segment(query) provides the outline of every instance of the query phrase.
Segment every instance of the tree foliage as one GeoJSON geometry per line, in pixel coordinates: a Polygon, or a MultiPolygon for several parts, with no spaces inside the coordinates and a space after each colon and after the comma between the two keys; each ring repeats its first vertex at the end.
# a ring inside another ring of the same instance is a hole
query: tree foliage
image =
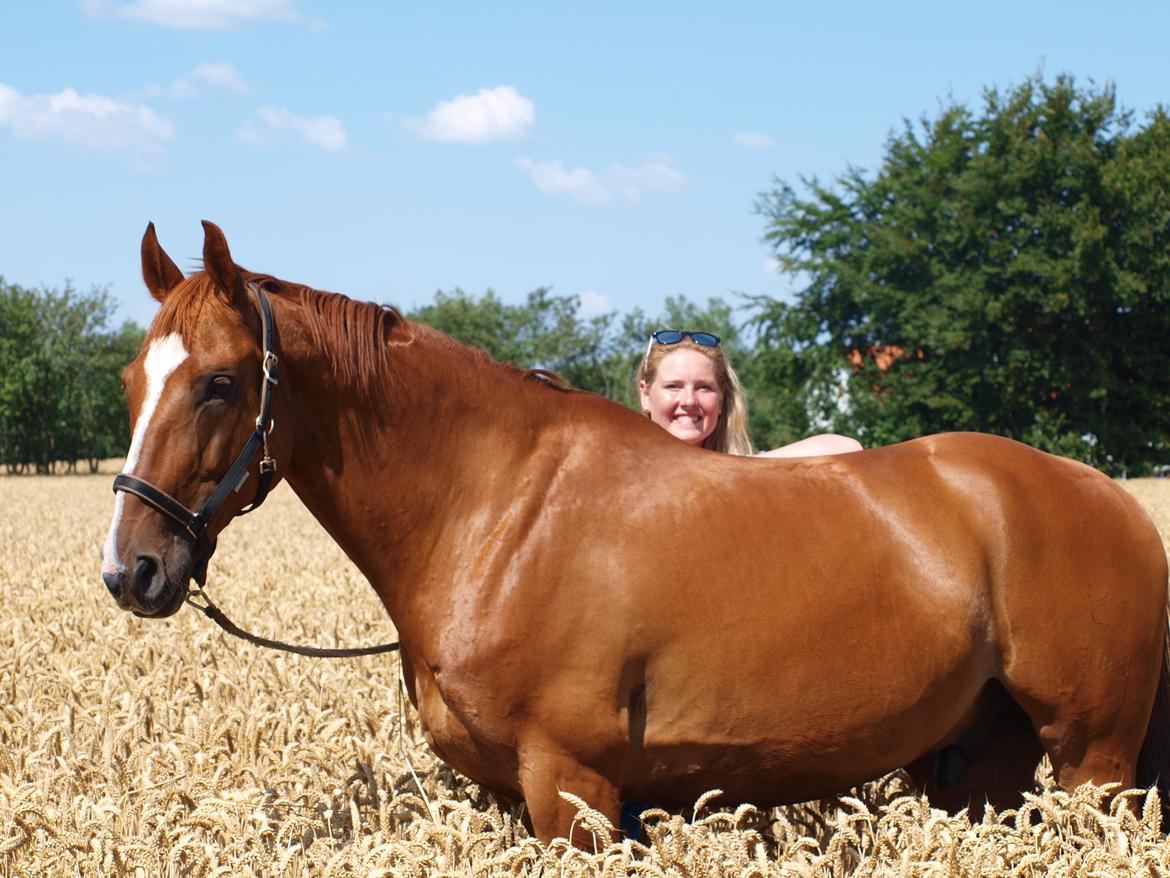
{"type": "Polygon", "coordinates": [[[524,368],[542,368],[558,373],[574,386],[603,393],[613,393],[621,377],[606,372],[607,360],[611,352],[611,315],[583,319],[578,313],[579,300],[575,297],[554,295],[546,287],[529,292],[525,303],[518,305],[505,304],[491,289],[478,299],[459,289],[449,292],[438,291],[432,304],[421,307],[408,315],[464,342],[485,349],[497,359],[524,368]]]}
{"type": "Polygon", "coordinates": [[[791,303],[763,302],[759,311],[761,380],[768,386],[800,388],[803,405],[785,407],[777,427],[788,438],[828,424],[877,445],[944,430],[971,429],[997,433],[1085,460],[1106,470],[1140,472],[1170,460],[1170,373],[1165,366],[1170,310],[1170,120],[1160,107],[1136,128],[1131,113],[1119,109],[1112,87],[1078,89],[1070,77],[1048,84],[1036,77],[1005,93],[988,90],[980,113],[957,104],[891,135],[883,163],[873,177],[852,167],[830,186],[803,179],[801,191],[781,181],[758,202],[783,271],[807,283],[791,303]]]}
{"type": "Polygon", "coordinates": [[[524,368],[543,368],[558,373],[576,388],[599,393],[636,409],[638,405],[634,378],[651,332],[659,328],[697,328],[720,334],[732,357],[749,355],[750,349],[740,345],[731,305],[712,297],[704,306],[680,296],[668,298],[664,314],[651,320],[639,308],[619,317],[615,312],[589,317],[580,316],[578,297],[553,295],[546,287],[530,292],[522,305],[507,305],[491,289],[478,299],[460,289],[436,293],[433,303],[412,311],[408,316],[491,353],[496,359],[524,368]]]}
{"type": "Polygon", "coordinates": [[[82,460],[94,471],[100,459],[125,453],[128,434],[128,416],[120,382],[121,368],[134,357],[142,341],[142,330],[130,323],[113,332],[106,328],[114,306],[108,294],[100,289],[83,296],[67,285],[63,291],[25,289],[0,280],[0,458],[9,471],[49,472],[59,463],[72,470],[82,460]]]}

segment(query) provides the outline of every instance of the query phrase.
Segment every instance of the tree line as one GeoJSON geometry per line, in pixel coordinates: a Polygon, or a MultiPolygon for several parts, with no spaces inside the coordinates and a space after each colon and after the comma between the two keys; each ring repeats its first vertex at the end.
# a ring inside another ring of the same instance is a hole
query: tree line
{"type": "Polygon", "coordinates": [[[74,471],[81,462],[94,472],[103,458],[124,454],[128,444],[128,420],[120,378],[122,368],[133,358],[142,342],[143,330],[129,322],[114,330],[108,326],[115,306],[107,290],[96,290],[83,295],[67,284],[63,290],[27,289],[6,282],[0,276],[0,459],[8,472],[51,472],[58,468],[74,471]]]}
{"type": "MultiPolygon", "coordinates": [[[[717,333],[748,390],[753,440],[765,449],[823,430],[843,431],[871,447],[953,429],[1002,434],[1119,474],[1142,475],[1170,460],[1170,116],[1159,106],[1140,119],[1118,105],[1115,89],[1035,76],[1008,91],[987,90],[978,109],[952,102],[933,117],[905,122],[889,136],[880,166],[871,171],[851,167],[832,181],[776,179],[755,204],[780,269],[798,285],[785,300],[746,295],[695,302],[680,296],[668,300],[663,313],[581,315],[577,298],[538,288],[519,304],[506,304],[495,292],[442,291],[407,315],[491,352],[499,360],[556,371],[573,385],[636,407],[635,370],[654,328],[696,328],[717,333]]],[[[110,332],[108,296],[21,290],[0,283],[0,448],[7,466],[39,469],[124,451],[129,434],[117,376],[139,345],[141,330],[130,325],[110,332]]]]}

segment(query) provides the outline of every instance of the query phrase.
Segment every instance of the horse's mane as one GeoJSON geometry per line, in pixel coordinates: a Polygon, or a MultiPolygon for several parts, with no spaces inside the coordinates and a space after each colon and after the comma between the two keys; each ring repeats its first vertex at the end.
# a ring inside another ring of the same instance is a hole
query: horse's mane
{"type": "MultiPolygon", "coordinates": [[[[405,338],[428,337],[438,346],[465,358],[469,368],[490,371],[513,380],[535,379],[550,389],[565,391],[571,388],[561,377],[542,369],[524,369],[497,361],[486,351],[463,343],[427,326],[407,320],[397,308],[353,299],[341,294],[319,290],[264,274],[242,271],[243,281],[261,286],[268,294],[299,304],[313,344],[328,355],[332,370],[342,382],[354,387],[363,395],[374,394],[395,382],[391,335],[396,328],[406,329],[405,338]]],[[[213,311],[229,311],[229,306],[208,274],[201,272],[192,275],[166,299],[156,319],[155,328],[160,335],[175,332],[189,342],[196,325],[205,319],[226,319],[213,311]]]]}
{"type": "Polygon", "coordinates": [[[396,308],[355,300],[341,294],[317,290],[304,285],[284,281],[269,275],[245,273],[245,281],[258,285],[270,294],[299,302],[304,320],[316,348],[327,353],[333,370],[340,380],[366,394],[379,385],[391,368],[388,341],[392,330],[406,321],[396,308]]]}

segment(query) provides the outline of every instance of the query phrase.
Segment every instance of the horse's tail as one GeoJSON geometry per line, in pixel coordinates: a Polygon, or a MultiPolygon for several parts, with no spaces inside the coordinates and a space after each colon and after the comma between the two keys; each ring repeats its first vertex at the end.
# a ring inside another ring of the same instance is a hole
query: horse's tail
{"type": "Polygon", "coordinates": [[[1163,636],[1161,663],[1154,704],[1136,768],[1136,780],[1139,787],[1157,786],[1162,799],[1163,827],[1170,826],[1170,631],[1163,636]]]}

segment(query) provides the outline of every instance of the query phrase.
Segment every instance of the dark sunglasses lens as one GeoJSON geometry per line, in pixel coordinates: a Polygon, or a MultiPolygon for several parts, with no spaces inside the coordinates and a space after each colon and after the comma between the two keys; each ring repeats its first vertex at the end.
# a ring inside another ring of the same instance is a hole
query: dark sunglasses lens
{"type": "Polygon", "coordinates": [[[671,345],[679,343],[684,337],[685,333],[675,330],[660,330],[653,333],[653,338],[656,343],[664,345],[671,345]]]}
{"type": "Polygon", "coordinates": [[[694,342],[700,345],[710,347],[714,347],[719,345],[720,341],[719,337],[709,333],[703,332],[695,332],[690,334],[694,342]]]}

